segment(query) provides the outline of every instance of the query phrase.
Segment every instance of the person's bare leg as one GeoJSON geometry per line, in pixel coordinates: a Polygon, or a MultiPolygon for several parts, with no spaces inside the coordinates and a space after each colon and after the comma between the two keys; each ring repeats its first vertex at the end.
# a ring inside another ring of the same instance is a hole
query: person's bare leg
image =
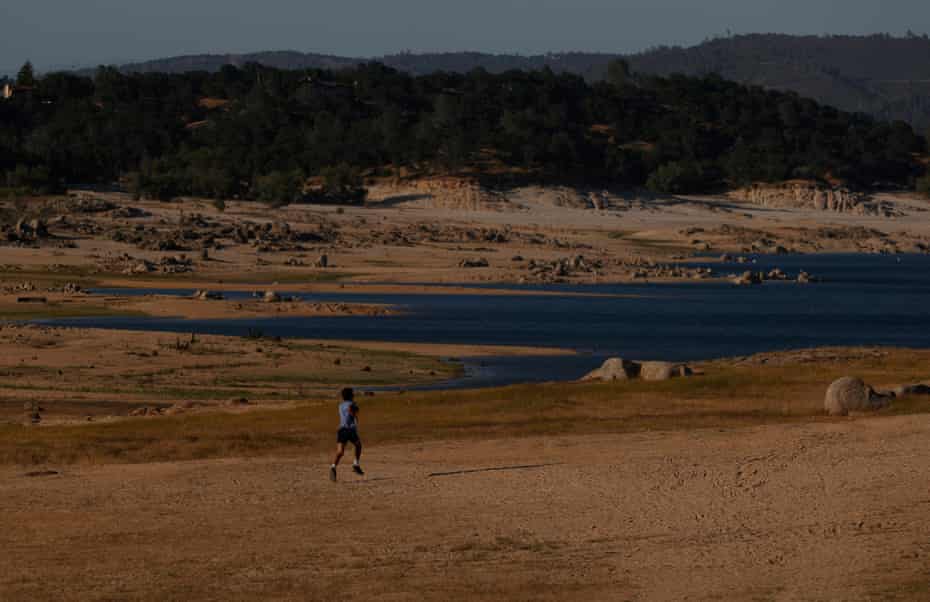
{"type": "Polygon", "coordinates": [[[364,471],[360,468],[360,459],[362,451],[362,444],[360,440],[356,440],[354,443],[355,453],[355,460],[352,468],[355,473],[360,475],[364,475],[364,471]]]}
{"type": "Polygon", "coordinates": [[[334,482],[337,480],[337,473],[336,468],[344,454],[345,448],[345,444],[340,442],[341,443],[337,443],[337,448],[335,456],[332,464],[330,468],[330,480],[334,482]]]}
{"type": "MultiPolygon", "coordinates": [[[[336,453],[334,457],[333,464],[334,466],[338,466],[339,463],[345,452],[345,443],[337,443],[337,448],[336,453]]],[[[360,452],[356,449],[356,456],[360,452]]]]}

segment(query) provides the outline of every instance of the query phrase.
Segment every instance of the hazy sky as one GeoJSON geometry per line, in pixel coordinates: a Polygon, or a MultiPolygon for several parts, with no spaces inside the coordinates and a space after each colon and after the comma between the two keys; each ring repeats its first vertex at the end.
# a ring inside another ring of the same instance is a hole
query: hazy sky
{"type": "Polygon", "coordinates": [[[13,69],[29,58],[40,68],[95,65],[195,53],[218,53],[284,49],[355,56],[369,56],[400,51],[474,50],[492,52],[540,53],[549,51],[582,50],[613,52],[635,51],[657,44],[694,44],[709,36],[726,33],[776,32],[818,34],[822,33],[930,32],[930,3],[926,0],[481,0],[329,0],[29,0],[0,0],[0,70],[13,69]]]}

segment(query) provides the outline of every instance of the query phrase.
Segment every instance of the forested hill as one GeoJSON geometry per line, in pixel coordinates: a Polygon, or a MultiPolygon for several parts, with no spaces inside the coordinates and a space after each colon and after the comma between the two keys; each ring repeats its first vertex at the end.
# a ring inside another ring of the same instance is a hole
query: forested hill
{"type": "MultiPolygon", "coordinates": [[[[715,72],[727,79],[790,91],[848,111],[863,111],[886,120],[903,119],[922,129],[930,127],[930,39],[920,35],[899,38],[883,35],[863,36],[795,36],[772,34],[753,34],[713,39],[689,48],[661,47],[624,57],[636,72],[663,75],[674,73],[701,75],[715,72]]],[[[495,74],[514,69],[535,70],[547,67],[558,73],[567,72],[581,75],[590,81],[603,78],[608,62],[622,55],[575,52],[525,56],[519,55],[456,52],[452,53],[394,54],[372,59],[416,76],[441,71],[465,72],[479,67],[495,74]]],[[[152,72],[177,73],[196,70],[216,71],[226,64],[240,66],[253,62],[282,69],[354,67],[366,59],[294,52],[262,52],[251,54],[182,56],[126,65],[120,68],[124,72],[152,72]]]]}
{"type": "Polygon", "coordinates": [[[925,36],[898,38],[882,35],[864,37],[850,36],[793,36],[772,34],[737,36],[712,40],[691,48],[661,48],[627,57],[635,70],[661,75],[676,73],[695,75],[714,73],[739,82],[792,91],[845,110],[866,112],[883,119],[903,119],[922,129],[930,126],[930,40],[925,36]]]}
{"type": "Polygon", "coordinates": [[[846,113],[795,95],[732,83],[719,77],[658,77],[633,74],[623,61],[612,62],[606,80],[590,83],[580,76],[550,71],[492,73],[479,70],[414,76],[374,63],[343,70],[279,70],[252,64],[240,69],[229,65],[216,72],[125,74],[103,67],[91,78],[59,73],[36,77],[27,66],[18,75],[13,98],[0,101],[0,172],[10,189],[52,190],[74,183],[121,181],[138,193],[165,198],[182,195],[254,197],[276,202],[299,200],[307,177],[321,176],[326,182],[326,195],[336,197],[358,191],[359,173],[392,173],[401,165],[417,171],[455,172],[464,169],[540,181],[571,181],[609,186],[644,187],[663,193],[703,192],[761,181],[807,178],[867,187],[890,183],[909,187],[924,170],[917,156],[926,151],[926,141],[904,122],[882,122],[861,114],[846,113]]]}

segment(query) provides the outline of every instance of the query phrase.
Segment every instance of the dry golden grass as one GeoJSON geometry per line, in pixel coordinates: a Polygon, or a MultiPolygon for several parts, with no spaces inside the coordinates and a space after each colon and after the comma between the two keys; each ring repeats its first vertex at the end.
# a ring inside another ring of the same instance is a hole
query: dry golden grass
{"type": "MultiPolygon", "coordinates": [[[[870,356],[859,359],[778,366],[708,364],[704,376],[663,382],[563,383],[524,385],[487,390],[389,393],[362,398],[361,427],[368,445],[421,441],[715,428],[735,428],[781,422],[824,420],[822,402],[825,389],[833,379],[846,374],[857,374],[874,384],[914,382],[930,378],[926,351],[892,350],[878,357],[870,356]]],[[[333,446],[336,400],[306,402],[289,409],[132,419],[104,424],[45,427],[0,426],[0,463],[143,462],[231,456],[312,454],[328,450],[333,446]]],[[[930,398],[900,399],[883,414],[930,412],[930,398]]]]}

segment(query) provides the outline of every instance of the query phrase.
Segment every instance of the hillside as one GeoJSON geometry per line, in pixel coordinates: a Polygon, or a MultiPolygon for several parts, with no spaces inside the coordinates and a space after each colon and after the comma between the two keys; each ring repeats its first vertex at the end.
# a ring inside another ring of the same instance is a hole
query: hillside
{"type": "Polygon", "coordinates": [[[602,78],[610,59],[625,57],[636,72],[661,75],[675,73],[702,75],[715,72],[727,79],[796,93],[848,111],[861,111],[886,120],[905,120],[922,129],[930,126],[930,39],[916,36],[897,38],[884,35],[865,36],[794,36],[774,34],[754,34],[713,39],[693,47],[661,47],[630,55],[576,52],[535,55],[494,54],[472,52],[428,53],[405,53],[366,58],[356,58],[296,52],[292,51],[182,56],[120,66],[123,73],[150,72],[179,73],[194,70],[215,71],[228,64],[239,66],[252,62],[281,69],[346,68],[371,60],[414,75],[423,75],[439,71],[466,72],[479,67],[496,74],[512,69],[531,70],[548,67],[554,71],[578,74],[591,81],[602,78]]]}
{"type": "Polygon", "coordinates": [[[861,114],[845,113],[797,96],[729,82],[717,76],[667,78],[616,73],[611,82],[588,82],[576,75],[537,71],[442,73],[414,76],[373,63],[344,70],[283,70],[253,65],[207,73],[125,75],[105,67],[91,79],[61,73],[38,78],[28,90],[0,104],[0,171],[10,189],[55,190],[76,182],[110,183],[119,180],[138,194],[168,199],[181,195],[254,198],[275,204],[301,199],[306,177],[318,178],[326,197],[358,200],[361,172],[406,169],[447,173],[468,170],[534,182],[585,182],[625,188],[647,187],[657,193],[705,192],[788,179],[816,179],[836,185],[910,187],[925,169],[914,156],[926,151],[926,141],[905,124],[881,122],[861,114]]]}
{"type": "Polygon", "coordinates": [[[885,120],[902,119],[922,128],[930,126],[930,39],[917,36],[902,38],[879,35],[865,37],[847,36],[792,36],[771,34],[738,36],[712,40],[691,48],[659,48],[628,57],[634,70],[659,75],[678,73],[693,75],[717,73],[727,79],[776,89],[789,90],[848,111],[863,111],[885,120]]]}

